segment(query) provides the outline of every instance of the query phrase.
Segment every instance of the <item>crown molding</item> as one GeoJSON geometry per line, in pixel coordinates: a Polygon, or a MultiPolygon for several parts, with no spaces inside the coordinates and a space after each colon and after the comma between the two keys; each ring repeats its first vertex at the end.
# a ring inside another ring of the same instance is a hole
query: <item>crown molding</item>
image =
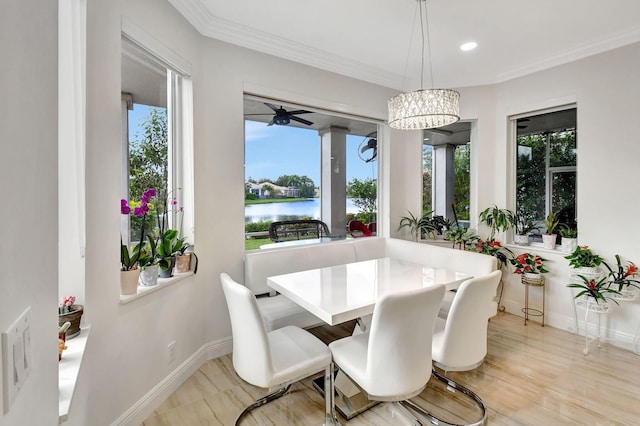
{"type": "Polygon", "coordinates": [[[494,83],[499,83],[562,65],[618,48],[635,43],[640,41],[640,27],[632,30],[619,33],[611,37],[591,43],[580,46],[574,49],[567,50],[561,53],[549,56],[520,68],[514,69],[498,75],[494,83]]]}
{"type": "Polygon", "coordinates": [[[220,18],[212,14],[201,0],[169,0],[172,5],[195,27],[202,35],[256,51],[350,77],[386,87],[400,89],[402,84],[402,76],[346,58],[312,47],[276,36],[220,18]]]}

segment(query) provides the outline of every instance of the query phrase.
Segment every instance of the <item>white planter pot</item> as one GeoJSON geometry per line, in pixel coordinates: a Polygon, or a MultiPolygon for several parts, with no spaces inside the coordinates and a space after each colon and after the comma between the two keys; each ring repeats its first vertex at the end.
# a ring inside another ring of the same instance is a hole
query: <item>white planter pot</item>
{"type": "Polygon", "coordinates": [[[550,249],[551,250],[555,249],[557,235],[555,234],[542,234],[543,243],[543,247],[546,249],[550,249]]]}
{"type": "Polygon", "coordinates": [[[153,265],[147,266],[141,271],[139,281],[141,285],[146,286],[153,286],[157,285],[159,272],[159,265],[153,265]]]}
{"type": "Polygon", "coordinates": [[[577,247],[577,238],[562,238],[562,245],[561,245],[563,253],[572,253],[577,247]]]}
{"type": "Polygon", "coordinates": [[[529,245],[529,236],[527,235],[514,234],[514,244],[518,245],[522,245],[524,246],[529,245]]]}

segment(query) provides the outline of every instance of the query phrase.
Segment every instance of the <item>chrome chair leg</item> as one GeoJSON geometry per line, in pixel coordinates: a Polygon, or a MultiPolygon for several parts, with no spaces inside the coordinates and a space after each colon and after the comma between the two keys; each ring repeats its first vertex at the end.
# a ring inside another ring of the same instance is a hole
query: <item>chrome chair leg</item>
{"type": "Polygon", "coordinates": [[[335,399],[335,389],[334,382],[335,378],[334,373],[334,364],[333,361],[325,370],[324,379],[325,419],[324,426],[341,426],[336,414],[335,399]]]}
{"type": "Polygon", "coordinates": [[[436,371],[432,370],[432,375],[448,386],[448,387],[461,392],[475,401],[476,405],[482,410],[482,419],[477,422],[463,425],[454,423],[450,423],[433,415],[409,400],[402,401],[399,403],[413,410],[428,418],[432,424],[448,426],[482,426],[487,424],[488,413],[485,405],[481,398],[474,392],[462,385],[452,380],[447,378],[436,371]]]}
{"type": "Polygon", "coordinates": [[[234,423],[235,426],[239,424],[241,419],[250,412],[255,409],[270,402],[283,396],[290,390],[291,384],[286,386],[263,397],[255,401],[249,405],[239,414],[234,423]]]}

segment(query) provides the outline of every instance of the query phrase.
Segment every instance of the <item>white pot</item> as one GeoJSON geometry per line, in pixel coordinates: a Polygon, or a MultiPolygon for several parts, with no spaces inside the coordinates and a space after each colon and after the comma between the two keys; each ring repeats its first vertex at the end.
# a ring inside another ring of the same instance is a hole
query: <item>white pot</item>
{"type": "Polygon", "coordinates": [[[529,245],[529,236],[525,234],[526,235],[515,234],[514,237],[514,244],[526,246],[527,245],[529,245]]]}
{"type": "Polygon", "coordinates": [[[572,253],[577,247],[577,238],[562,238],[562,245],[561,245],[563,253],[572,253]]]}
{"type": "Polygon", "coordinates": [[[543,247],[546,249],[550,249],[551,250],[555,249],[557,235],[555,234],[542,234],[543,243],[543,247]]]}
{"type": "Polygon", "coordinates": [[[155,265],[147,266],[141,271],[139,281],[141,285],[146,286],[153,286],[157,285],[159,272],[159,265],[155,265]]]}

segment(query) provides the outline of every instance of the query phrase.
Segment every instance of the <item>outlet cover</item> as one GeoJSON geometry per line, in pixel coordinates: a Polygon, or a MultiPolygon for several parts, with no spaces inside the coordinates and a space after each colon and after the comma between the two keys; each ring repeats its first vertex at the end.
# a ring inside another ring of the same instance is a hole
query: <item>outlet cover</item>
{"type": "Polygon", "coordinates": [[[30,329],[30,307],[27,308],[2,334],[3,393],[4,413],[8,413],[10,407],[26,380],[31,370],[31,352],[30,329]]]}

